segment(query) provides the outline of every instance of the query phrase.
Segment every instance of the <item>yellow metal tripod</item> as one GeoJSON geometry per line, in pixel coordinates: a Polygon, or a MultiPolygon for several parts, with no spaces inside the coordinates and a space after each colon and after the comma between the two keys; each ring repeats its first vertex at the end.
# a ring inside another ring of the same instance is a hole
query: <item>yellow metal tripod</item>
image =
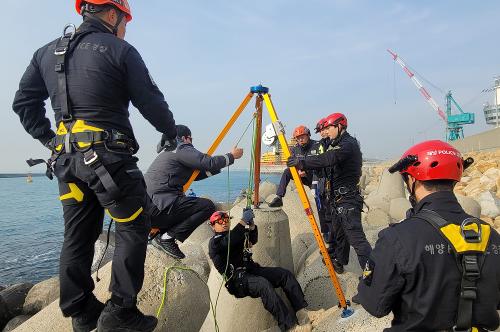
{"type": "MultiPolygon", "coordinates": [[[[262,103],[264,102],[269,113],[274,129],[286,158],[290,157],[291,153],[285,137],[285,133],[284,128],[280,121],[274,108],[268,88],[261,85],[250,88],[249,92],[221,131],[208,150],[207,154],[212,155],[233,125],[238,118],[242,113],[254,95],[256,95],[257,139],[254,155],[254,168],[255,174],[254,178],[255,182],[254,187],[255,192],[254,201],[254,206],[258,207],[259,198],[258,196],[260,177],[260,154],[261,142],[260,142],[262,122],[262,103]]],[[[339,301],[339,305],[343,310],[341,315],[343,318],[351,316],[353,311],[350,307],[350,303],[346,300],[342,290],[323,239],[314,216],[312,208],[299,175],[295,167],[291,167],[290,170],[292,175],[305,212],[309,221],[320,250],[329,273],[330,278],[336,292],[339,301]]],[[[196,170],[184,186],[184,192],[188,189],[194,180],[198,175],[200,171],[196,170]]]]}

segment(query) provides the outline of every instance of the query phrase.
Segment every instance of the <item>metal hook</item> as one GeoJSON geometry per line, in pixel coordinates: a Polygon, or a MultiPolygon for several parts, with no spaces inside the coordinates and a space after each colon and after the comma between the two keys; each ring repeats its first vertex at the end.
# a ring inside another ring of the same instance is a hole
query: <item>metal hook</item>
{"type": "Polygon", "coordinates": [[[63,30],[63,34],[61,38],[61,39],[65,37],[68,33],[68,29],[71,28],[72,28],[70,39],[71,41],[74,37],[77,29],[75,25],[71,23],[67,23],[63,30]]]}

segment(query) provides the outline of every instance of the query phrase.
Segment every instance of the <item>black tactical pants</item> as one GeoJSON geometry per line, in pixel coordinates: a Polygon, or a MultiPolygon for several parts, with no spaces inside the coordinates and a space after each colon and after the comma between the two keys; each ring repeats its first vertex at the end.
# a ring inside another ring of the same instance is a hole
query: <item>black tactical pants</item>
{"type": "MultiPolygon", "coordinates": [[[[277,190],[276,195],[280,197],[284,197],[286,193],[286,189],[289,183],[293,178],[291,172],[289,168],[286,168],[282,174],[279,185],[277,190]]],[[[301,177],[302,181],[303,184],[310,187],[312,182],[312,177],[308,173],[305,177],[301,177]]]]}
{"type": "Polygon", "coordinates": [[[54,170],[59,182],[60,199],[62,203],[65,223],[64,240],[60,258],[60,306],[64,316],[72,316],[79,313],[94,289],[94,283],[91,277],[91,266],[94,254],[94,245],[102,229],[105,209],[115,222],[115,249],[112,266],[111,282],[109,287],[114,302],[125,307],[133,307],[136,303],[136,297],[142,286],[144,275],[144,265],[150,221],[148,213],[150,204],[142,174],[136,165],[137,157],[112,153],[96,146],[95,150],[100,160],[120,190],[120,194],[115,198],[105,189],[100,179],[92,168],[84,164],[83,154],[79,152],[62,154],[57,160],[54,170]]]}
{"type": "Polygon", "coordinates": [[[181,196],[173,203],[173,205],[162,211],[159,210],[155,207],[153,207],[151,215],[151,221],[152,227],[160,229],[161,234],[166,232],[177,240],[183,242],[191,235],[193,231],[209,218],[213,212],[215,212],[215,206],[211,200],[204,198],[181,196]]]}
{"type": "Polygon", "coordinates": [[[332,207],[332,227],[334,246],[334,256],[340,264],[347,265],[349,261],[350,246],[352,246],[356,252],[360,266],[363,270],[372,250],[371,246],[367,240],[361,222],[361,212],[363,205],[363,198],[357,193],[348,193],[350,194],[340,196],[333,200],[332,207]]]}
{"type": "Polygon", "coordinates": [[[249,296],[253,298],[261,298],[265,309],[271,313],[278,323],[281,330],[284,331],[291,328],[297,323],[296,312],[308,306],[305,300],[303,292],[293,273],[288,270],[278,267],[256,267],[246,272],[242,276],[242,280],[234,280],[233,282],[238,284],[234,292],[229,292],[239,298],[249,296]],[[289,309],[279,295],[276,293],[275,288],[281,288],[284,292],[292,306],[293,312],[289,309]]]}
{"type": "MultiPolygon", "coordinates": [[[[331,226],[332,220],[329,202],[322,196],[321,195],[319,199],[320,201],[320,207],[318,207],[318,213],[320,225],[321,233],[326,234],[330,233],[331,231],[331,226]]],[[[329,239],[325,239],[326,243],[330,242],[330,240],[329,239]]]]}

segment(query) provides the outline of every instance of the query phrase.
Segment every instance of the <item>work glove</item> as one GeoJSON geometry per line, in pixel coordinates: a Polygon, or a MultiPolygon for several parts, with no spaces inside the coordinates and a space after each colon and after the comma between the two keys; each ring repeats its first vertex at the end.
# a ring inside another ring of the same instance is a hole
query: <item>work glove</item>
{"type": "Polygon", "coordinates": [[[295,167],[300,170],[303,170],[305,165],[305,158],[303,157],[294,156],[290,156],[287,161],[287,166],[290,167],[295,167]]]}
{"type": "Polygon", "coordinates": [[[243,212],[241,219],[242,220],[248,225],[252,224],[255,216],[252,209],[249,207],[248,207],[244,209],[243,212]]]}
{"type": "Polygon", "coordinates": [[[51,139],[44,143],[44,146],[53,152],[55,151],[55,137],[51,139]]]}
{"type": "Polygon", "coordinates": [[[159,153],[163,151],[163,150],[168,151],[173,151],[176,149],[177,145],[177,141],[175,137],[173,138],[169,138],[164,134],[162,134],[162,137],[160,141],[157,146],[157,153],[159,153]]]}

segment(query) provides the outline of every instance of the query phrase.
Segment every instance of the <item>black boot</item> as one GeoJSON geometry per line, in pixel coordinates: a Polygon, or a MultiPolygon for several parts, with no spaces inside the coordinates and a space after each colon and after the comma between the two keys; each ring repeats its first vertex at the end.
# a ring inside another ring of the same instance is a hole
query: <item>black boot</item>
{"type": "Polygon", "coordinates": [[[332,259],[332,263],[335,271],[337,274],[343,274],[344,272],[344,268],[342,264],[337,261],[337,259],[332,259]]]}
{"type": "Polygon", "coordinates": [[[283,197],[277,196],[267,205],[270,207],[279,207],[283,206],[282,198],[283,197]]]}
{"type": "Polygon", "coordinates": [[[158,322],[155,316],[147,316],[140,312],[137,307],[129,308],[122,307],[114,303],[110,300],[108,300],[104,309],[99,318],[97,326],[97,332],[150,332],[154,330],[158,322]]]}
{"type": "Polygon", "coordinates": [[[96,328],[98,319],[105,305],[101,302],[97,300],[93,294],[88,300],[82,311],[72,317],[72,326],[74,332],[90,332],[96,328]]]}
{"type": "Polygon", "coordinates": [[[177,244],[175,239],[174,238],[166,240],[161,239],[161,236],[156,236],[152,241],[154,246],[159,249],[163,251],[172,257],[176,259],[181,259],[185,258],[185,254],[181,251],[177,244]]]}
{"type": "MultiPolygon", "coordinates": [[[[343,274],[344,272],[344,268],[342,264],[338,262],[338,261],[334,256],[333,252],[328,247],[328,252],[331,259],[332,264],[334,269],[337,274],[343,274]]],[[[326,265],[323,256],[322,258],[322,263],[326,265]]]]}

